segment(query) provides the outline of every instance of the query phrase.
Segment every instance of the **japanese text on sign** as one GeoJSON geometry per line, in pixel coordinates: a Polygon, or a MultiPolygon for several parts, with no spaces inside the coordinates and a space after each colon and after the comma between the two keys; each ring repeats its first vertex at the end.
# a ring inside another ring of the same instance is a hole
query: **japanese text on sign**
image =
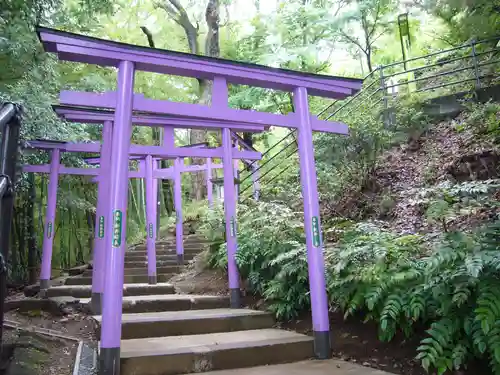
{"type": "Polygon", "coordinates": [[[122,229],[122,212],[119,210],[115,210],[113,213],[113,235],[112,246],[114,247],[118,247],[121,245],[122,229]]]}
{"type": "Polygon", "coordinates": [[[312,219],[312,226],[313,242],[313,246],[315,247],[319,247],[320,245],[320,237],[319,224],[319,220],[317,216],[314,216],[312,219]]]}

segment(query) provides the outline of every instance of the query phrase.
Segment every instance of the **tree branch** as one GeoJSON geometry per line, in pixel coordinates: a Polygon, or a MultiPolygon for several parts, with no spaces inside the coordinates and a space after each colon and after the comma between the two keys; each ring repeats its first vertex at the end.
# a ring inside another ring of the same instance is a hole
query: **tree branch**
{"type": "Polygon", "coordinates": [[[333,16],[336,17],[344,7],[348,4],[348,0],[342,0],[337,2],[337,7],[333,13],[333,16]]]}
{"type": "Polygon", "coordinates": [[[366,48],[362,45],[360,41],[353,37],[352,37],[343,31],[341,31],[341,36],[345,39],[351,43],[356,45],[359,48],[366,54],[366,48]]]}
{"type": "Polygon", "coordinates": [[[368,34],[368,38],[371,38],[377,27],[380,16],[381,10],[381,1],[378,1],[377,4],[377,9],[373,23],[372,27],[369,33],[368,34]]]}
{"type": "Polygon", "coordinates": [[[207,6],[205,14],[206,23],[207,23],[208,30],[205,42],[205,55],[215,57],[220,57],[219,32],[219,8],[220,10],[219,0],[209,0],[207,6]]]}
{"type": "Polygon", "coordinates": [[[180,4],[178,0],[169,0],[172,5],[179,11],[179,13],[183,14],[184,12],[187,16],[187,14],[185,10],[181,4],[180,4]]]}
{"type": "Polygon", "coordinates": [[[146,36],[148,41],[149,46],[152,48],[156,48],[155,45],[152,33],[151,32],[146,26],[142,26],[140,27],[142,31],[146,36]]]}
{"type": "Polygon", "coordinates": [[[198,29],[192,24],[186,11],[179,2],[178,0],[165,0],[161,2],[156,2],[155,6],[164,9],[171,18],[184,29],[188,43],[189,49],[191,53],[195,54],[199,54],[198,37],[198,29]]]}
{"type": "Polygon", "coordinates": [[[166,11],[169,15],[172,20],[181,26],[182,26],[180,22],[180,15],[176,10],[170,3],[157,1],[156,3],[155,1],[155,7],[160,8],[166,11]]]}

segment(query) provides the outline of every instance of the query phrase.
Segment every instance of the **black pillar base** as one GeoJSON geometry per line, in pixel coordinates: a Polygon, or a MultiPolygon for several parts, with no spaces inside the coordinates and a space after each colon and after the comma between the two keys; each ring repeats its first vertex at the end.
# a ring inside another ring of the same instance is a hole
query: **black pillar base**
{"type": "Polygon", "coordinates": [[[40,291],[39,293],[41,298],[47,298],[47,290],[49,289],[50,285],[50,280],[40,280],[40,291]]]}
{"type": "Polygon", "coordinates": [[[156,285],[157,283],[157,276],[155,275],[153,276],[148,276],[148,281],[149,285],[156,285]]]}
{"type": "Polygon", "coordinates": [[[93,314],[97,315],[101,315],[102,313],[102,293],[92,293],[91,300],[91,310],[93,314]]]}
{"type": "Polygon", "coordinates": [[[120,347],[116,348],[101,348],[99,358],[99,375],[120,375],[120,347]]]}
{"type": "Polygon", "coordinates": [[[231,289],[230,290],[230,308],[241,308],[241,296],[240,289],[238,288],[233,288],[231,289]]]}
{"type": "Polygon", "coordinates": [[[177,264],[180,265],[184,265],[184,254],[177,254],[177,264]]]}
{"type": "Polygon", "coordinates": [[[314,341],[314,349],[315,355],[317,359],[327,359],[331,358],[331,352],[330,331],[313,331],[314,341]]]}

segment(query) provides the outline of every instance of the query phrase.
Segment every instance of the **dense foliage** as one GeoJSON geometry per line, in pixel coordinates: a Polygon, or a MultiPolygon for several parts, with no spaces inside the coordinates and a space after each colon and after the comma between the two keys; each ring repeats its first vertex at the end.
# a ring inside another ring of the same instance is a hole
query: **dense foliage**
{"type": "MultiPolygon", "coordinates": [[[[405,233],[391,227],[390,221],[374,222],[372,216],[385,219],[394,209],[393,192],[379,191],[374,177],[385,153],[395,146],[407,147],[433,126],[424,111],[428,96],[449,94],[446,87],[392,101],[391,121],[386,121],[384,109],[385,89],[361,97],[341,113],[334,110],[344,104],[338,101],[319,117],[349,123],[350,137],[315,134],[318,183],[325,234],[334,244],[325,248],[330,306],[357,317],[361,315],[379,324],[381,340],[390,340],[399,330],[409,335],[424,324],[428,331],[417,354],[424,367],[442,373],[447,369],[464,367],[471,358],[486,358],[495,372],[500,375],[500,312],[497,212],[474,226],[463,220],[497,207],[498,180],[443,183],[429,167],[428,185],[416,187],[406,206],[418,209],[432,233],[405,233]]],[[[411,52],[414,56],[499,35],[499,1],[425,0],[404,1],[390,0],[297,0],[268,2],[235,0],[179,1],[7,0],[0,10],[0,100],[20,102],[25,108],[22,132],[23,139],[43,138],[76,141],[100,140],[100,129],[95,126],[67,123],[57,118],[50,107],[62,88],[90,91],[114,90],[116,86],[116,71],[82,64],[60,63],[42,50],[34,32],[36,23],[121,41],[310,72],[361,77],[379,65],[402,60],[397,16],[405,6],[409,12],[411,52]]],[[[248,170],[242,171],[241,200],[238,215],[238,265],[249,290],[264,297],[278,318],[289,319],[309,308],[308,280],[297,151],[296,133],[278,128],[250,138],[261,152],[280,141],[280,145],[266,154],[267,168],[261,171],[263,203],[250,200],[252,188],[248,170]]],[[[59,270],[90,259],[95,219],[96,187],[86,179],[75,177],[60,177],[53,267],[59,270]]],[[[47,187],[46,176],[22,175],[18,183],[10,267],[10,278],[15,283],[35,282],[39,265],[47,187]]],[[[185,102],[210,101],[207,82],[140,72],[136,74],[135,91],[151,98],[185,102]]],[[[499,104],[467,104],[470,114],[455,123],[455,133],[469,134],[496,150],[499,140],[499,104]]],[[[230,107],[286,114],[294,110],[289,93],[237,85],[230,85],[230,107]]],[[[226,268],[222,207],[207,212],[203,199],[186,206],[183,219],[188,222],[200,221],[204,232],[214,241],[209,260],[211,267],[226,268]]],[[[145,237],[144,182],[130,180],[127,237],[129,244],[145,237]]],[[[465,63],[452,58],[471,54],[470,47],[426,62],[436,64],[430,74],[458,68],[457,75],[430,80],[430,85],[447,84],[456,79],[468,80],[454,88],[466,91],[472,87],[469,71],[459,71],[465,63]]],[[[173,226],[171,185],[165,180],[159,190],[161,227],[169,230],[173,226]]],[[[135,127],[132,141],[143,144],[161,144],[161,132],[135,127]]],[[[184,175],[183,183],[186,202],[204,192],[196,184],[204,178],[184,175]]],[[[485,53],[496,44],[490,41],[479,47],[481,63],[498,58],[498,53],[485,53]]],[[[498,82],[498,64],[479,67],[491,84],[498,82]]],[[[23,154],[24,162],[35,164],[48,163],[49,155],[42,153],[23,154]]],[[[311,97],[310,110],[316,115],[332,101],[311,97]]],[[[195,137],[186,131],[176,131],[177,145],[189,144],[195,137]]],[[[64,165],[82,166],[82,155],[64,155],[64,165]]],[[[379,70],[365,80],[365,87],[380,88],[379,70]]],[[[220,135],[201,133],[212,146],[218,144],[220,135]]]]}
{"type": "MultiPolygon", "coordinates": [[[[458,369],[466,365],[474,357],[487,357],[494,372],[500,374],[500,327],[499,282],[500,260],[499,244],[500,234],[500,222],[496,221],[470,233],[449,232],[431,240],[418,234],[401,235],[381,228],[374,223],[343,223],[335,227],[339,241],[334,245],[325,249],[327,288],[332,309],[340,309],[346,316],[364,314],[366,321],[373,320],[378,323],[380,340],[391,340],[398,330],[412,336],[415,327],[427,326],[427,336],[422,340],[418,356],[425,369],[436,368],[441,375],[448,369],[458,369]]],[[[292,319],[310,306],[308,291],[308,275],[304,236],[301,221],[302,215],[275,201],[239,207],[238,247],[237,262],[242,276],[247,282],[247,290],[262,296],[279,319],[292,319]]],[[[204,229],[215,243],[223,241],[224,226],[220,213],[214,211],[207,214],[204,229]]],[[[456,191],[471,197],[487,194],[492,183],[448,187],[451,196],[456,191]]],[[[225,244],[212,247],[209,259],[210,266],[224,269],[227,264],[225,244]]]]}
{"type": "MultiPolygon", "coordinates": [[[[497,193],[500,179],[454,182],[450,180],[435,183],[435,175],[429,185],[410,188],[406,201],[407,207],[415,207],[431,230],[423,233],[405,233],[391,227],[389,222],[370,220],[370,211],[351,202],[347,218],[338,212],[346,196],[360,197],[375,191],[374,174],[380,163],[380,157],[390,148],[422,135],[432,127],[429,117],[422,113],[422,96],[402,101],[397,105],[395,127],[386,127],[380,118],[353,114],[347,119],[354,129],[348,138],[322,136],[316,141],[318,180],[325,217],[323,229],[328,239],[324,253],[326,264],[327,286],[331,309],[342,311],[345,315],[375,321],[379,327],[379,339],[389,342],[399,331],[410,337],[424,328],[427,332],[418,349],[418,358],[426,370],[435,370],[440,374],[465,367],[474,359],[486,360],[495,374],[500,373],[499,343],[499,266],[498,237],[500,233],[500,223],[496,214],[498,207],[497,193]],[[468,220],[486,212],[487,216],[473,228],[468,220]]],[[[257,203],[251,200],[239,205],[238,245],[237,262],[248,291],[263,297],[278,319],[293,319],[310,307],[307,264],[296,155],[292,158],[283,156],[281,168],[290,169],[264,188],[264,202],[257,203]]],[[[466,112],[455,124],[453,131],[459,134],[466,132],[480,144],[497,144],[499,105],[470,103],[466,112]]],[[[206,214],[203,229],[216,245],[212,247],[208,263],[212,267],[224,269],[227,265],[222,213],[216,210],[206,214]]]]}

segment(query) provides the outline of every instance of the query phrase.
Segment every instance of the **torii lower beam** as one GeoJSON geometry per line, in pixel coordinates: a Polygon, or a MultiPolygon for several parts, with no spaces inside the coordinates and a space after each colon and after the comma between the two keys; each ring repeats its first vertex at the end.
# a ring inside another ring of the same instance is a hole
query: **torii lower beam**
{"type": "MultiPolygon", "coordinates": [[[[97,176],[104,171],[103,167],[99,168],[81,168],[67,167],[60,164],[61,148],[54,148],[52,152],[50,165],[23,165],[23,172],[42,173],[49,174],[49,182],[46,213],[45,219],[40,278],[40,286],[41,294],[44,295],[46,291],[50,286],[51,272],[51,265],[53,248],[54,230],[56,214],[58,183],[59,175],[97,176]]],[[[102,204],[97,206],[96,214],[97,218],[95,240],[104,238],[104,214],[100,214],[100,211],[105,211],[105,205],[102,204]]],[[[93,295],[92,302],[92,308],[94,312],[100,311],[100,301],[101,299],[100,295],[93,295]]],[[[98,201],[106,189],[106,178],[99,182],[98,189],[98,201]]],[[[129,178],[137,178],[142,176],[143,174],[137,171],[129,171],[129,178]]],[[[103,282],[103,275],[97,274],[93,270],[93,282],[98,281],[99,276],[103,282]]],[[[99,252],[94,252],[94,264],[96,265],[99,261],[95,257],[99,256],[99,252]]],[[[105,204],[105,200],[100,200],[105,204]]]]}
{"type": "MultiPolygon", "coordinates": [[[[215,157],[221,157],[223,154],[223,148],[210,149],[194,147],[175,147],[168,150],[161,146],[152,146],[130,145],[130,155],[144,157],[148,155],[164,157],[200,157],[204,158],[215,157]]],[[[69,143],[38,141],[34,140],[28,142],[30,146],[34,148],[51,150],[58,149],[65,152],[77,152],[98,153],[101,151],[106,153],[105,146],[97,142],[91,143],[69,143]]],[[[93,292],[97,301],[104,291],[104,273],[99,265],[105,263],[101,257],[104,252],[103,245],[106,238],[106,230],[103,239],[98,238],[93,252],[97,253],[94,257],[94,268],[93,272],[96,276],[93,280],[93,292]]],[[[182,231],[180,227],[182,223],[182,214],[181,210],[176,210],[179,218],[176,232],[178,239],[176,247],[179,259],[183,259],[183,245],[182,241],[183,235],[182,231]]],[[[257,152],[233,150],[230,158],[240,158],[248,160],[257,160],[261,159],[261,154],[257,152]]],[[[105,207],[98,211],[105,213],[96,221],[107,223],[107,210],[105,207]]],[[[106,193],[101,191],[101,196],[98,202],[109,202],[109,200],[102,198],[106,193]]],[[[87,169],[84,173],[94,173],[87,169]]],[[[109,191],[108,186],[105,181],[106,190],[109,191]]],[[[112,143],[106,141],[110,148],[112,143]]],[[[96,228],[96,233],[99,233],[99,228],[96,228]]],[[[177,203],[181,202],[179,197],[177,203]]],[[[107,137],[112,137],[108,133],[107,137]]],[[[133,174],[139,172],[129,172],[133,174]]],[[[104,175],[109,176],[109,172],[104,175]]]]}
{"type": "MultiPolygon", "coordinates": [[[[106,188],[107,179],[98,176],[105,176],[109,172],[105,165],[107,158],[103,155],[100,168],[82,168],[68,167],[56,164],[61,151],[60,147],[52,150],[52,163],[48,165],[23,165],[23,172],[44,173],[50,174],[49,195],[47,200],[46,227],[46,233],[44,240],[41,281],[41,289],[46,290],[50,286],[53,237],[52,233],[55,221],[55,210],[57,203],[57,183],[59,175],[97,176],[91,181],[98,182],[98,200],[105,202],[100,196],[106,188]]],[[[156,169],[151,156],[147,156],[145,165],[137,171],[129,171],[129,178],[146,178],[146,184],[147,200],[146,198],[148,228],[147,232],[148,244],[148,274],[150,284],[156,284],[156,273],[155,246],[151,246],[151,242],[156,238],[155,204],[154,191],[154,179],[173,179],[175,184],[176,195],[175,204],[176,212],[180,212],[179,221],[182,228],[182,209],[181,182],[180,173],[203,171],[208,167],[204,165],[193,165],[185,166],[181,163],[182,167],[162,169],[156,169]],[[152,164],[151,177],[147,166],[152,164]]],[[[95,240],[104,238],[104,227],[105,223],[104,214],[106,207],[98,203],[96,213],[97,219],[95,240]]],[[[93,277],[93,285],[103,279],[103,268],[98,259],[94,258],[93,277]]],[[[96,313],[100,313],[101,307],[100,303],[101,293],[95,292],[92,299],[92,310],[96,313]]],[[[177,249],[178,259],[181,265],[183,261],[182,230],[178,230],[179,238],[177,249]]],[[[221,164],[211,164],[211,169],[223,168],[221,164]]],[[[103,252],[95,251],[93,257],[98,257],[103,252]]]]}
{"type": "MultiPolygon", "coordinates": [[[[178,147],[169,150],[161,146],[156,146],[136,145],[132,144],[129,149],[129,155],[145,156],[148,155],[164,159],[174,159],[178,157],[186,158],[222,158],[224,154],[222,147],[214,148],[188,148],[178,147]]],[[[64,144],[64,152],[101,153],[101,144],[98,142],[84,143],[73,143],[69,142],[64,144]]],[[[232,155],[233,159],[261,160],[261,153],[257,152],[242,150],[233,150],[232,155]]],[[[43,148],[47,149],[62,148],[55,145],[52,147],[42,147],[38,145],[44,141],[29,141],[30,145],[35,148],[43,148]]]]}

